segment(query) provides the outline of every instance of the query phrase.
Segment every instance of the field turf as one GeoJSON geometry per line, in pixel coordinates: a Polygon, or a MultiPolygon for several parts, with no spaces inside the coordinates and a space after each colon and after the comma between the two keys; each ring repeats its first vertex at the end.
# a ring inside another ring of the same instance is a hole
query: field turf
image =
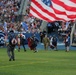
{"type": "Polygon", "coordinates": [[[27,52],[24,52],[23,49],[19,52],[16,50],[15,51],[15,56],[16,60],[14,61],[8,61],[9,59],[7,55],[7,53],[6,48],[0,48],[0,75],[76,75],[76,51],[74,50],[75,51],[71,50],[70,52],[66,52],[63,50],[56,51],[50,50],[52,51],[48,50],[50,51],[39,50],[39,52],[35,53],[32,52],[34,51],[27,50],[27,52]]]}

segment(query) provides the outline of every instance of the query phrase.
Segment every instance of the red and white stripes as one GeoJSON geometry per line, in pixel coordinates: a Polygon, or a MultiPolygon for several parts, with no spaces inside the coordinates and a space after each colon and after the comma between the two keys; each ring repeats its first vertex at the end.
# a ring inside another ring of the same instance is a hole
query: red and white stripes
{"type": "Polygon", "coordinates": [[[32,0],[31,2],[30,13],[31,15],[38,18],[42,20],[46,20],[44,21],[50,22],[60,20],[67,21],[71,20],[75,20],[76,18],[76,1],[74,0],[51,0],[52,4],[50,7],[46,5],[40,0],[32,0]]]}

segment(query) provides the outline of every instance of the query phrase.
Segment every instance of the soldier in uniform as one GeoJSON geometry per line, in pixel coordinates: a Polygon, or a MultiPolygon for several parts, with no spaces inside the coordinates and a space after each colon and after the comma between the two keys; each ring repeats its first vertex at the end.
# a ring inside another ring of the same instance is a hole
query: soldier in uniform
{"type": "Polygon", "coordinates": [[[48,46],[50,45],[50,41],[48,37],[47,38],[47,33],[43,39],[44,49],[47,50],[48,50],[48,46]]]}
{"type": "Polygon", "coordinates": [[[20,52],[20,46],[22,45],[24,49],[24,52],[26,52],[26,50],[25,43],[26,39],[25,35],[21,34],[18,34],[17,38],[18,44],[18,52],[20,52]]]}
{"type": "Polygon", "coordinates": [[[66,36],[64,40],[65,46],[66,53],[67,52],[69,52],[70,44],[70,34],[66,34],[66,36]]]}
{"type": "Polygon", "coordinates": [[[24,52],[26,52],[26,50],[25,43],[26,39],[25,35],[21,34],[20,37],[20,43],[23,47],[24,48],[24,52]]]}
{"type": "Polygon", "coordinates": [[[15,40],[16,36],[13,30],[11,30],[8,35],[8,40],[7,49],[7,53],[9,57],[9,61],[11,61],[11,60],[15,61],[14,50],[17,43],[16,38],[15,40]]]}

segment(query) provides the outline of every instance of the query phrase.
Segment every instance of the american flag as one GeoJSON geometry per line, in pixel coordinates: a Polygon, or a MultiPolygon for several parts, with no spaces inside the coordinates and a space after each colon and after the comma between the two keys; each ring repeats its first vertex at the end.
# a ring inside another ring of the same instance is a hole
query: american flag
{"type": "Polygon", "coordinates": [[[50,22],[62,20],[63,21],[75,20],[76,18],[76,0],[31,0],[30,12],[30,16],[31,15],[45,21],[50,22]]]}

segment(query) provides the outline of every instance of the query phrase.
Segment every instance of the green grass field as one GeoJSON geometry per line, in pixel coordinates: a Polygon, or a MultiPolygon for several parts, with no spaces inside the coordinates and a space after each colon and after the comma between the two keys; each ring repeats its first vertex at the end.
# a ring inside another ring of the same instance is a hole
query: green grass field
{"type": "Polygon", "coordinates": [[[49,51],[39,50],[39,52],[37,53],[32,53],[34,52],[29,50],[26,52],[25,53],[22,49],[21,52],[17,52],[19,51],[15,50],[15,56],[16,60],[14,61],[8,61],[9,57],[8,59],[7,53],[5,48],[3,49],[4,48],[0,48],[0,75],[76,75],[76,51],[65,52],[64,50],[54,51],[53,50],[49,51]]]}

